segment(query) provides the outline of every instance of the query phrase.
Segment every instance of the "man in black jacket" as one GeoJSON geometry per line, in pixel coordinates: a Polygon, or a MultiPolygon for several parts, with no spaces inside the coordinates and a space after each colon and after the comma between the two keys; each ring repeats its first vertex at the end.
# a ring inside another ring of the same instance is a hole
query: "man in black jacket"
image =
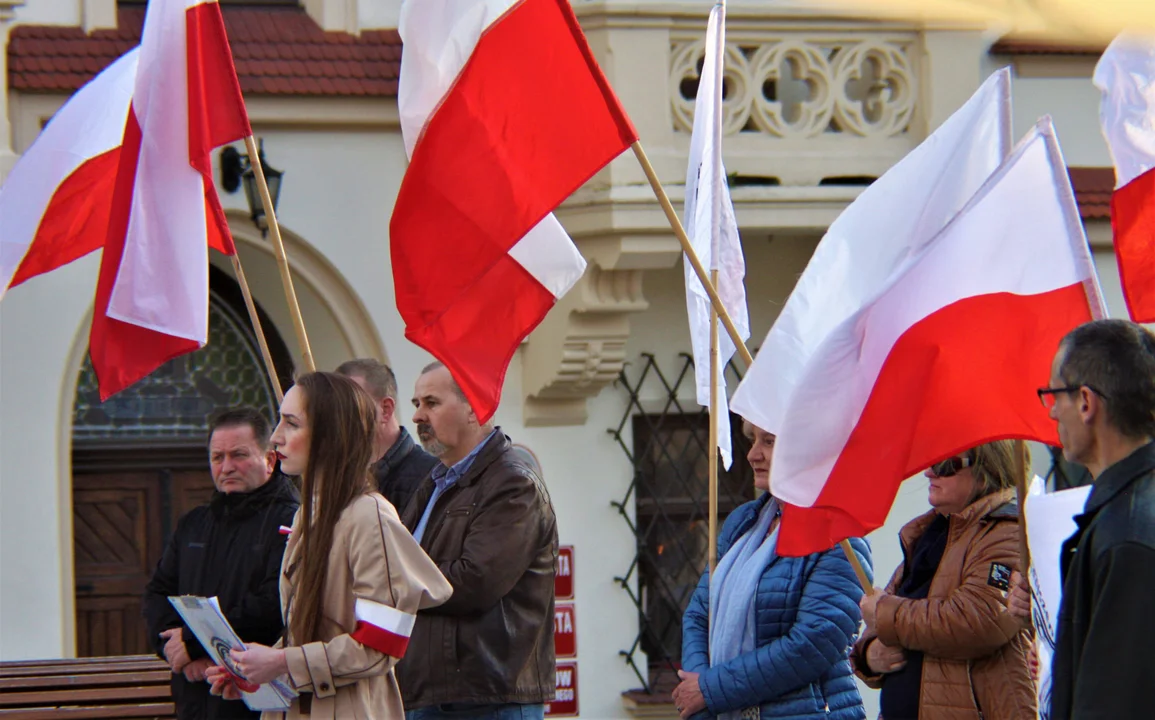
{"type": "Polygon", "coordinates": [[[403,514],[417,487],[437,463],[437,459],[418,446],[405,428],[401,427],[397,412],[398,385],[395,376],[390,367],[374,359],[363,358],[347,361],[339,366],[336,372],[353,380],[373,398],[378,410],[378,419],[374,457],[379,458],[372,467],[378,490],[395,508],[399,515],[403,514]]]}
{"type": "MultiPolygon", "coordinates": [[[[1066,460],[1084,465],[1094,479],[1083,513],[1076,516],[1077,530],[1063,545],[1060,559],[1063,587],[1052,672],[1051,720],[1147,720],[1152,717],[1151,695],[1155,674],[1150,652],[1155,643],[1155,624],[1151,620],[1155,592],[1155,336],[1139,325],[1124,320],[1101,320],[1079,326],[1063,339],[1054,362],[1049,387],[1038,391],[1056,424],[1066,460]]],[[[1028,595],[1019,577],[1008,601],[1012,612],[1024,619],[1030,610],[1028,595]]]]}
{"type": "Polygon", "coordinates": [[[283,632],[278,583],[286,536],[279,528],[290,525],[298,505],[297,493],[287,478],[274,471],[276,456],[269,444],[270,423],[256,410],[241,407],[218,414],[210,423],[209,446],[211,471],[216,490],[210,502],[183,515],[144,594],[144,613],[150,637],[159,656],[173,669],[172,693],[180,720],[259,717],[240,702],[228,702],[210,694],[204,671],[212,665],[207,653],[167,600],[172,595],[216,596],[229,622],[243,641],[272,645],[283,632]]]}

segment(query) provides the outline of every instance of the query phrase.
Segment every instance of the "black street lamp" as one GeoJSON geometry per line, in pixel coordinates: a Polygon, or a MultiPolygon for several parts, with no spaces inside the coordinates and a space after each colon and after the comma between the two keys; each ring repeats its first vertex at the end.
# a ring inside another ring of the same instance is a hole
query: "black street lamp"
{"type": "MultiPolygon", "coordinates": [[[[221,185],[229,193],[237,192],[243,180],[245,195],[249,206],[251,217],[254,223],[265,235],[268,229],[268,224],[260,197],[255,174],[249,156],[241,153],[232,146],[223,148],[220,154],[221,178],[221,185]]],[[[284,173],[271,167],[266,161],[263,151],[263,138],[258,143],[258,157],[264,172],[274,210],[277,208],[282,180],[284,173]]]]}

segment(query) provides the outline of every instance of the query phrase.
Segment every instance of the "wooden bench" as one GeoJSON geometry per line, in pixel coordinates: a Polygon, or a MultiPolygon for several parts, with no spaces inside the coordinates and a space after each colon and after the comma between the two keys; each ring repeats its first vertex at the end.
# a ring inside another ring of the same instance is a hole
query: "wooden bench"
{"type": "Polygon", "coordinates": [[[0,662],[0,718],[7,720],[39,720],[53,718],[174,718],[175,712],[170,689],[171,672],[166,663],[151,655],[8,662],[0,662]]]}

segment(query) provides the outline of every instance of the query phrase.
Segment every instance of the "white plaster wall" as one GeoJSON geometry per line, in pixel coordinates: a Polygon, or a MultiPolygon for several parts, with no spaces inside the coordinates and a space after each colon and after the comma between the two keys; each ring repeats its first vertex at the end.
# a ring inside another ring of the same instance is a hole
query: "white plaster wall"
{"type": "Polygon", "coordinates": [[[1107,249],[1097,248],[1093,252],[1093,256],[1110,317],[1127,319],[1129,317],[1122,291],[1117,261],[1113,252],[1107,249]]]}
{"type": "MultiPolygon", "coordinates": [[[[1052,118],[1068,166],[1111,166],[1112,162],[1105,141],[1102,136],[1098,117],[1100,94],[1088,77],[1064,77],[1052,78],[1015,76],[1012,82],[1012,112],[1014,137],[1019,139],[1043,116],[1049,114],[1052,118]]],[[[988,60],[984,67],[988,74],[1000,68],[1003,64],[988,60]]]]}
{"type": "Polygon", "coordinates": [[[69,656],[74,654],[71,541],[70,446],[60,440],[68,437],[69,418],[62,415],[65,395],[75,391],[74,342],[87,335],[87,315],[93,299],[98,257],[88,257],[52,274],[31,281],[9,291],[0,305],[0,462],[0,660],[69,656]]]}
{"type": "Polygon", "coordinates": [[[1013,119],[1016,135],[1021,136],[1045,113],[1052,116],[1067,164],[1071,166],[1111,166],[1112,162],[1100,129],[1099,114],[1100,94],[1089,78],[1015,78],[1013,119]]]}
{"type": "MultiPolygon", "coordinates": [[[[403,324],[395,306],[388,245],[388,220],[405,166],[404,152],[399,133],[373,130],[313,132],[302,130],[281,130],[257,127],[253,131],[263,139],[266,162],[285,173],[277,213],[280,223],[301,237],[332,264],[365,306],[397,371],[404,375],[417,371],[428,358],[407,343],[394,349],[403,337],[403,324]]],[[[291,349],[298,350],[278,276],[253,277],[254,291],[278,321],[278,327],[291,349]]],[[[331,370],[342,359],[325,347],[321,318],[304,317],[319,369],[331,370]]],[[[248,206],[243,191],[228,195],[219,189],[223,206],[247,212],[248,206]]]]}
{"type": "Polygon", "coordinates": [[[358,6],[358,23],[361,30],[397,28],[401,4],[401,0],[360,0],[358,6]]]}
{"type": "Polygon", "coordinates": [[[25,5],[16,8],[15,15],[17,24],[58,25],[80,25],[82,21],[82,8],[80,0],[27,0],[25,5]]]}

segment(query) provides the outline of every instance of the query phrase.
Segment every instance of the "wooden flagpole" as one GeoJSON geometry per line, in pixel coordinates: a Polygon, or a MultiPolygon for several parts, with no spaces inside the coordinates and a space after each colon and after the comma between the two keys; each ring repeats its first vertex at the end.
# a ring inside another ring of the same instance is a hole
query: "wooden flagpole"
{"type": "MultiPolygon", "coordinates": [[[[719,361],[719,337],[717,309],[711,303],[710,322],[710,398],[709,419],[708,508],[709,516],[708,521],[709,543],[708,547],[709,571],[712,578],[717,560],[718,481],[719,459],[718,443],[719,437],[719,383],[718,379],[719,361]]],[[[715,288],[719,277],[719,271],[715,268],[710,274],[715,288]]]]}
{"type": "MultiPolygon", "coordinates": [[[[699,186],[704,179],[712,187],[710,246],[710,287],[716,295],[720,275],[719,268],[720,238],[722,230],[722,199],[718,194],[725,181],[722,159],[720,155],[722,150],[725,7],[724,0],[716,0],[717,20],[714,29],[717,57],[713,65],[712,106],[711,144],[715,153],[708,171],[708,178],[701,177],[704,173],[699,172],[699,186]]],[[[711,307],[709,315],[709,366],[710,378],[708,496],[709,567],[712,579],[717,560],[719,441],[720,411],[720,342],[718,326],[719,313],[725,311],[722,303],[711,298],[711,307]]],[[[711,44],[707,38],[707,48],[711,44]]]]}
{"type": "Polygon", "coordinates": [[[1022,568],[1021,572],[1026,582],[1029,578],[1029,573],[1031,561],[1029,546],[1027,539],[1027,528],[1025,512],[1025,504],[1028,490],[1027,483],[1028,468],[1027,459],[1027,449],[1025,441],[1017,439],[1014,443],[1015,465],[1015,479],[1020,531],[1020,549],[1022,568]]]}
{"type": "Polygon", "coordinates": [[[713,307],[735,346],[744,363],[748,368],[753,362],[753,358],[717,293],[714,285],[710,280],[685,231],[646,154],[639,141],[635,141],[631,146],[667,218],[687,257],[710,299],[713,307]]]}
{"type": "Polygon", "coordinates": [[[316,367],[293,284],[280,230],[260,159],[259,149],[255,137],[251,135],[244,138],[251,166],[254,172],[262,204],[272,238],[273,249],[276,257],[297,340],[302,353],[305,369],[310,372],[316,371],[316,367]]]}
{"type": "Polygon", "coordinates": [[[238,255],[234,253],[231,257],[234,272],[241,288],[247,310],[256,335],[264,363],[273,385],[278,404],[283,400],[283,391],[271,353],[269,349],[259,316],[238,255]]]}
{"type": "MultiPolygon", "coordinates": [[[[639,141],[635,141],[631,147],[643,170],[687,258],[702,284],[710,299],[712,307],[733,342],[738,353],[748,368],[753,362],[753,357],[725,308],[715,288],[700,261],[679,219],[646,154],[639,141]]],[[[843,540],[839,544],[851,565],[865,593],[869,595],[874,593],[873,585],[848,540],[843,540]]]]}

